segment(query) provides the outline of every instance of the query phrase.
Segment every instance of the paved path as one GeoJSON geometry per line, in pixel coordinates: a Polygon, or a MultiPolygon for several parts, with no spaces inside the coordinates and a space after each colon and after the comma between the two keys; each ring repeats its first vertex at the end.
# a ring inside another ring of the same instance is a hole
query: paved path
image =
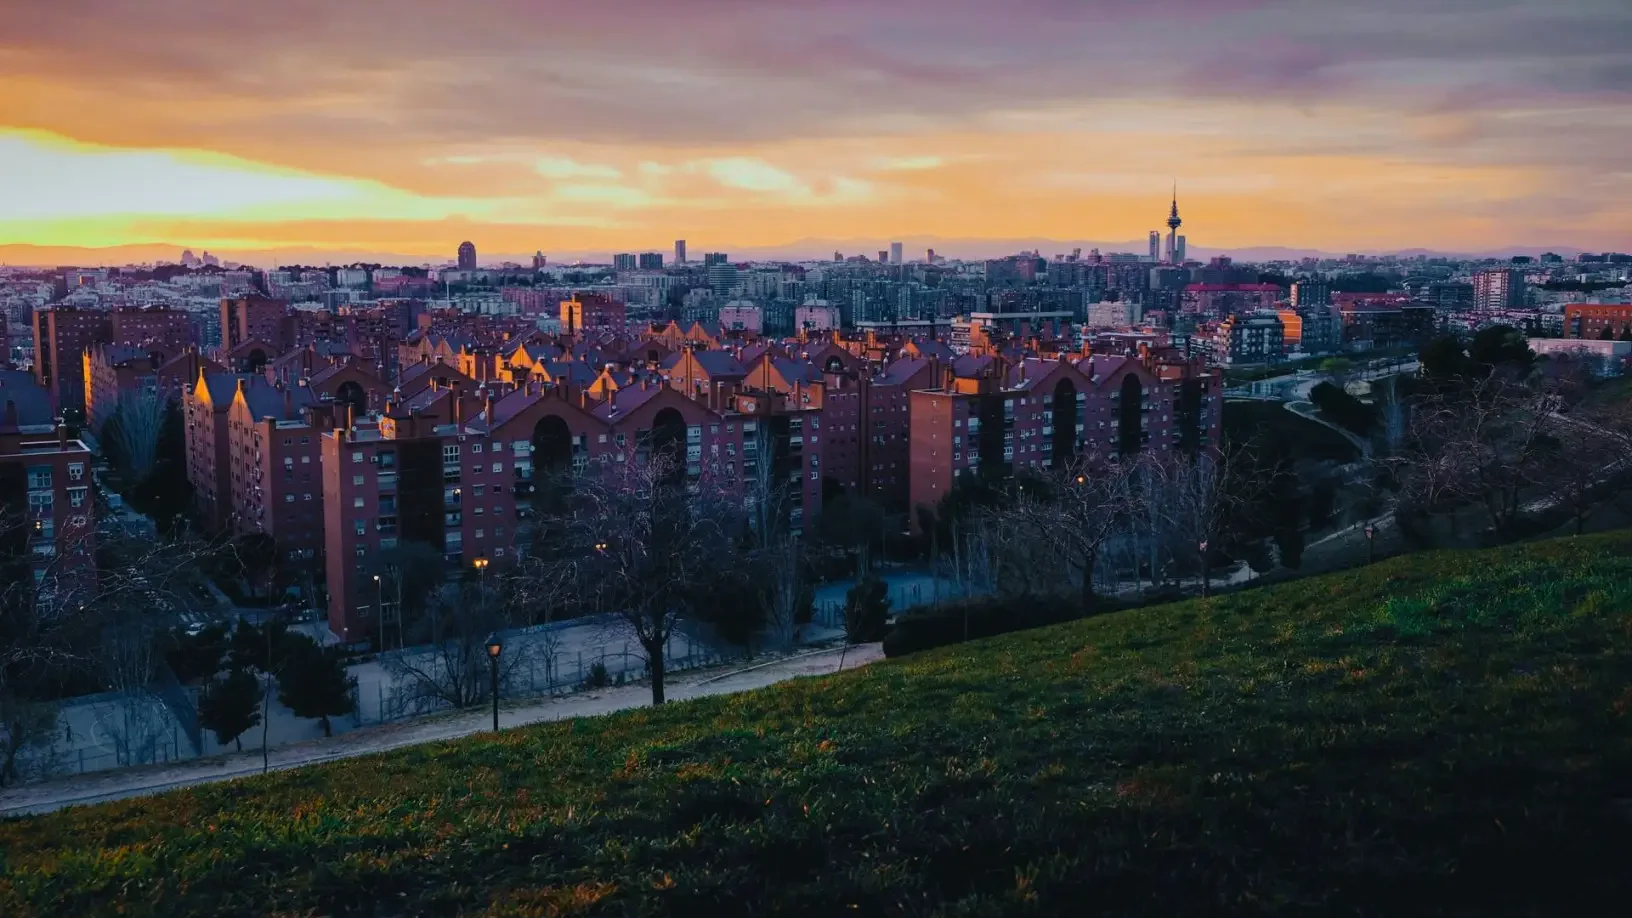
{"type": "MultiPolygon", "coordinates": [[[[153,794],[192,785],[252,776],[263,771],[259,752],[184,761],[171,765],[89,774],[66,780],[16,787],[0,793],[0,816],[16,816],[48,812],[68,806],[103,802],[153,794]]],[[[274,748],[270,756],[270,768],[281,770],[473,735],[491,729],[491,709],[483,708],[446,716],[359,730],[328,740],[274,748]]],[[[847,648],[838,647],[795,655],[775,662],[742,668],[692,672],[668,681],[668,697],[674,701],[747,691],[799,677],[826,675],[838,670],[864,666],[883,658],[879,643],[847,648]]],[[[650,687],[636,684],[500,708],[500,728],[609,713],[649,705],[650,687]]]]}

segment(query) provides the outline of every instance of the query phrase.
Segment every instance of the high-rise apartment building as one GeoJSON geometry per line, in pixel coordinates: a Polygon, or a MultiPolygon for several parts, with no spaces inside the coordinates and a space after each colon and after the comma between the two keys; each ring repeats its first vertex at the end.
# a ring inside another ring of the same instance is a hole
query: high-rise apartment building
{"type": "Polygon", "coordinates": [[[189,313],[165,307],[98,309],[59,306],[34,310],[35,380],[52,394],[58,411],[82,411],[85,407],[84,355],[94,344],[108,344],[133,348],[157,357],[161,363],[180,353],[195,342],[196,338],[189,313]]]}
{"type": "Polygon", "coordinates": [[[674,261],[676,265],[684,265],[687,263],[686,240],[681,239],[675,241],[674,248],[674,261]]]}
{"type": "MultiPolygon", "coordinates": [[[[221,347],[228,352],[247,342],[259,341],[280,350],[293,345],[285,321],[290,311],[287,302],[256,296],[233,299],[223,299],[220,304],[221,347]]],[[[268,357],[278,356],[270,353],[268,357]]]]}
{"type": "Polygon", "coordinates": [[[890,246],[889,255],[889,263],[893,265],[901,265],[903,262],[903,243],[899,242],[892,242],[890,246]]]}
{"type": "Polygon", "coordinates": [[[544,269],[547,265],[547,259],[540,250],[536,252],[532,259],[532,266],[534,271],[539,271],[544,269]]]}
{"type": "Polygon", "coordinates": [[[1159,262],[1161,259],[1161,237],[1158,231],[1153,230],[1149,232],[1148,243],[1148,259],[1152,262],[1159,262]]]}
{"type": "Polygon", "coordinates": [[[1293,309],[1300,309],[1330,306],[1332,302],[1330,285],[1321,281],[1300,280],[1292,284],[1290,290],[1290,304],[1293,309]]]}
{"type": "Polygon", "coordinates": [[[705,268],[717,265],[727,264],[729,259],[727,253],[705,253],[703,264],[705,268]]]}
{"type": "Polygon", "coordinates": [[[477,267],[477,253],[473,242],[465,241],[457,249],[457,261],[458,269],[462,271],[474,271],[477,267]]]}
{"type": "Polygon", "coordinates": [[[69,437],[66,426],[56,423],[49,393],[20,372],[0,371],[0,575],[8,584],[31,573],[38,581],[55,573],[59,582],[53,591],[66,596],[76,584],[95,580],[79,574],[94,563],[95,511],[91,493],[90,452],[83,442],[69,437]]]}
{"type": "Polygon", "coordinates": [[[621,253],[613,255],[613,269],[619,271],[631,271],[636,269],[637,261],[635,254],[625,253],[621,253]]]}
{"type": "Polygon", "coordinates": [[[1475,308],[1484,311],[1493,311],[1521,307],[1526,301],[1525,285],[1522,273],[1516,269],[1501,268],[1480,271],[1474,274],[1472,280],[1474,291],[1475,308]]]}
{"type": "Polygon", "coordinates": [[[638,258],[638,268],[641,270],[661,270],[663,267],[663,254],[655,252],[641,253],[638,258]]]}
{"type": "Polygon", "coordinates": [[[392,405],[377,422],[358,422],[322,433],[319,447],[324,515],[324,552],[329,594],[328,625],[343,643],[378,642],[383,621],[380,612],[390,590],[373,578],[387,575],[399,543],[416,542],[442,557],[450,568],[482,567],[513,549],[517,522],[514,472],[500,443],[455,424],[443,424],[392,405]]]}

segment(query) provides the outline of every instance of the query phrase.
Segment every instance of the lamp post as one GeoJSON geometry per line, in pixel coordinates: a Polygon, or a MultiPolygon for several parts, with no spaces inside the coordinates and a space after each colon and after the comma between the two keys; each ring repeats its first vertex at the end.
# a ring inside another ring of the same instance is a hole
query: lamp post
{"type": "Polygon", "coordinates": [[[1368,543],[1368,564],[1374,563],[1375,557],[1375,537],[1376,531],[1374,526],[1369,522],[1364,526],[1363,531],[1368,543]]]}
{"type": "Polygon", "coordinates": [[[502,649],[502,643],[496,633],[490,637],[486,647],[490,663],[492,702],[493,732],[499,732],[499,711],[498,707],[499,689],[499,660],[502,649]]]}
{"type": "Polygon", "coordinates": [[[478,572],[479,577],[485,584],[485,571],[489,564],[489,560],[484,557],[479,557],[473,560],[473,566],[478,572]]]}
{"type": "Polygon", "coordinates": [[[1200,540],[1198,544],[1203,584],[1203,597],[1210,597],[1210,574],[1208,554],[1208,540],[1200,540]]]}
{"type": "Polygon", "coordinates": [[[378,622],[379,643],[377,649],[377,653],[385,650],[385,625],[383,611],[383,585],[380,575],[376,574],[372,576],[376,587],[376,611],[378,622]]]}

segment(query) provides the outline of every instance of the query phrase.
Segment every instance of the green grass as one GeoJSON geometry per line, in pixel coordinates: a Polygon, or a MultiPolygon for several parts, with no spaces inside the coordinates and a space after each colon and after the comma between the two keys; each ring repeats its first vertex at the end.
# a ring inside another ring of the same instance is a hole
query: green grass
{"type": "Polygon", "coordinates": [[[551,725],[0,824],[0,915],[522,915],[1017,914],[1538,915],[1619,913],[1632,890],[1632,532],[1489,551],[1414,555],[1345,574],[1040,629],[748,694],[551,725]]]}

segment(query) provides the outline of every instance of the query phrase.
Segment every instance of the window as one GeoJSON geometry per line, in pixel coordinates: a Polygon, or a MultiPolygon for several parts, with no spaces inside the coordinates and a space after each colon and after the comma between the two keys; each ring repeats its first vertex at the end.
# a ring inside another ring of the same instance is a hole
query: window
{"type": "Polygon", "coordinates": [[[501,473],[503,470],[503,462],[496,462],[492,464],[492,469],[491,469],[493,473],[501,473]]]}
{"type": "Polygon", "coordinates": [[[47,489],[52,488],[52,475],[50,466],[30,466],[27,472],[28,487],[30,490],[47,489]]]}
{"type": "Polygon", "coordinates": [[[354,498],[354,508],[363,508],[365,505],[365,499],[360,496],[354,498]]]}
{"type": "Polygon", "coordinates": [[[480,443],[475,443],[472,447],[472,452],[478,454],[483,452],[483,445],[480,443]]]}
{"type": "Polygon", "coordinates": [[[84,471],[84,463],[71,463],[67,466],[68,472],[68,476],[71,481],[78,481],[83,479],[84,471]]]}
{"type": "Polygon", "coordinates": [[[359,519],[354,521],[354,528],[356,536],[364,536],[366,533],[366,521],[359,519]]]}
{"type": "Polygon", "coordinates": [[[303,495],[303,501],[309,501],[313,500],[313,494],[310,492],[305,492],[303,495]]]}
{"type": "Polygon", "coordinates": [[[363,485],[364,481],[364,476],[360,475],[356,475],[352,479],[354,486],[359,486],[363,485]]]}
{"type": "Polygon", "coordinates": [[[285,503],[291,503],[295,502],[295,497],[293,493],[285,494],[285,503]]]}
{"type": "Polygon", "coordinates": [[[289,446],[293,445],[293,437],[287,437],[283,439],[283,446],[289,446]]]}
{"type": "Polygon", "coordinates": [[[458,462],[460,457],[460,447],[455,443],[450,445],[444,445],[442,451],[444,464],[454,464],[458,462]]]}
{"type": "Polygon", "coordinates": [[[479,528],[474,530],[474,538],[479,539],[485,539],[485,530],[479,528]]]}
{"type": "Polygon", "coordinates": [[[67,493],[69,498],[70,506],[77,508],[84,505],[88,492],[88,488],[70,488],[67,493]]]}
{"type": "Polygon", "coordinates": [[[352,462],[355,464],[359,464],[363,462],[364,453],[360,451],[352,451],[352,462]]]}

